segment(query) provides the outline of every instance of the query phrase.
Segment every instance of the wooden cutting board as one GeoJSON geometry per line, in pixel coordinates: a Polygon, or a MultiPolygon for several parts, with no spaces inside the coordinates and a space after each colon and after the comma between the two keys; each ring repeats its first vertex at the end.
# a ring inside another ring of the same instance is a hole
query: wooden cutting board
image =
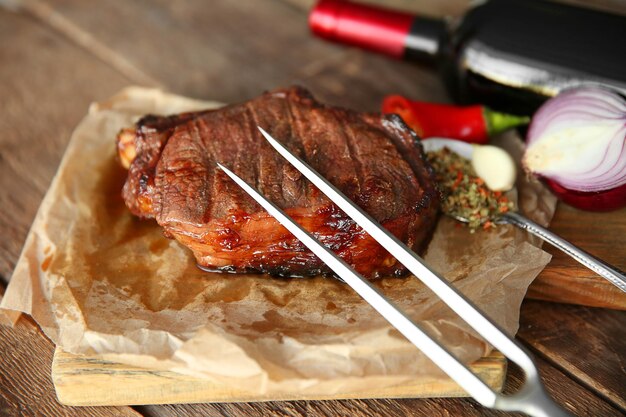
{"type": "MultiPolygon", "coordinates": [[[[230,389],[202,380],[171,372],[138,368],[101,360],[96,357],[75,356],[56,349],[52,366],[52,376],[59,402],[68,405],[127,405],[208,402],[238,402],[306,399],[397,398],[452,397],[467,396],[453,381],[416,380],[411,384],[384,389],[373,388],[365,392],[348,392],[326,397],[312,397],[288,395],[263,396],[230,389]]],[[[545,244],[544,249],[553,255],[552,261],[529,288],[528,297],[553,301],[604,307],[626,310],[626,295],[600,277],[559,251],[545,244]]],[[[584,212],[560,204],[550,229],[591,253],[622,269],[626,269],[626,209],[601,214],[584,212]]],[[[473,364],[472,369],[495,390],[501,390],[505,379],[507,363],[505,358],[497,351],[473,364]]]]}
{"type": "MultiPolygon", "coordinates": [[[[527,297],[541,300],[615,309],[626,310],[626,294],[607,281],[556,248],[544,243],[543,249],[553,255],[552,260],[529,287],[527,297]]],[[[603,213],[585,212],[560,203],[549,228],[550,230],[586,251],[619,269],[626,270],[626,209],[603,213]]]]}
{"type": "MultiPolygon", "coordinates": [[[[345,392],[330,396],[310,396],[290,394],[280,395],[259,395],[233,389],[215,384],[209,381],[172,372],[146,369],[119,364],[93,357],[68,354],[57,348],[54,355],[52,366],[52,377],[59,402],[66,405],[79,406],[162,404],[185,403],[228,402],[252,402],[282,400],[312,400],[368,398],[418,398],[441,397],[460,397],[468,395],[452,380],[419,379],[409,384],[387,388],[373,388],[369,391],[345,392]]],[[[480,359],[469,368],[498,393],[502,389],[506,375],[507,361],[500,352],[493,352],[488,356],[480,359]]]]}

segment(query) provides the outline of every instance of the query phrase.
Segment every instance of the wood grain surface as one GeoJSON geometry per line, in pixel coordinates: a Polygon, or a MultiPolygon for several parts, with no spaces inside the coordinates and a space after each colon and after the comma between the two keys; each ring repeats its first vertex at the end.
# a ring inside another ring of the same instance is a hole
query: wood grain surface
{"type": "Polygon", "coordinates": [[[2,183],[0,190],[0,225],[3,237],[0,241],[0,276],[7,283],[38,207],[56,170],[72,130],[82,118],[91,102],[111,95],[131,81],[95,59],[87,52],[69,42],[49,27],[40,24],[29,16],[0,9],[0,89],[2,96],[2,114],[0,118],[0,128],[4,132],[0,141],[0,176],[2,183]]]}
{"type": "MultiPolygon", "coordinates": [[[[129,417],[138,417],[142,415],[127,407],[90,407],[81,409],[64,406],[57,401],[50,376],[50,365],[54,349],[54,345],[42,335],[37,326],[28,317],[22,316],[13,328],[0,324],[0,416],[83,416],[104,417],[108,416],[129,417]]],[[[0,287],[0,300],[4,292],[0,287]]]]}
{"type": "MultiPolygon", "coordinates": [[[[600,278],[592,271],[583,267],[561,251],[545,243],[544,249],[553,255],[549,268],[546,268],[529,288],[528,297],[541,300],[558,301],[584,305],[626,310],[626,294],[621,291],[606,280],[600,278]]],[[[601,214],[577,210],[561,203],[551,224],[550,229],[591,254],[622,270],[626,270],[626,209],[601,214]]]]}
{"type": "Polygon", "coordinates": [[[571,375],[581,383],[591,388],[599,395],[623,409],[626,409],[626,366],[624,361],[626,352],[626,312],[605,309],[592,309],[579,306],[536,302],[528,300],[522,307],[522,317],[518,336],[534,350],[571,375]]]}
{"type": "MultiPolygon", "coordinates": [[[[322,100],[363,110],[376,110],[383,95],[398,92],[425,100],[448,101],[443,85],[430,69],[323,42],[309,36],[305,17],[313,0],[172,1],[100,2],[88,6],[77,0],[2,0],[0,4],[19,4],[13,11],[0,8],[0,87],[2,102],[0,146],[0,223],[3,238],[0,244],[0,278],[7,283],[38,206],[52,178],[73,128],[84,114],[90,102],[106,98],[127,84],[157,85],[179,94],[230,102],[245,100],[275,86],[299,83],[309,88],[322,100]]],[[[207,404],[85,408],[61,406],[56,399],[50,377],[53,347],[30,320],[22,319],[15,329],[0,327],[0,415],[17,416],[187,416],[198,415],[329,416],[333,415],[482,416],[515,415],[487,410],[468,399],[339,400],[225,404],[207,404]]],[[[578,416],[618,416],[626,414],[624,387],[626,383],[624,333],[626,322],[625,312],[528,300],[522,306],[519,339],[534,352],[548,390],[578,416]]],[[[561,205],[550,228],[595,255],[626,269],[626,210],[609,213],[586,213],[561,205]]],[[[624,304],[620,294],[607,292],[603,282],[572,260],[552,250],[554,259],[528,292],[533,297],[615,307],[624,304]],[[570,276],[592,289],[587,294],[572,290],[570,276]]],[[[470,0],[425,1],[391,0],[387,4],[422,11],[430,16],[460,15],[470,0]]],[[[624,14],[624,3],[617,0],[598,0],[594,5],[624,14]]],[[[504,391],[513,392],[523,377],[513,368],[504,391]]]]}
{"type": "MultiPolygon", "coordinates": [[[[316,416],[353,416],[357,417],[374,416],[446,417],[486,417],[523,416],[519,413],[508,413],[486,409],[470,399],[463,400],[455,399],[436,398],[434,399],[409,399],[395,400],[391,399],[308,401],[257,403],[236,403],[151,406],[138,407],[137,410],[157,417],[179,417],[198,414],[210,416],[288,416],[293,417],[316,416]]],[[[622,415],[622,411],[593,394],[539,357],[536,361],[544,382],[552,395],[571,412],[578,416],[610,417],[622,415]]],[[[521,371],[512,368],[504,392],[513,394],[521,385],[523,378],[521,371]]]]}
{"type": "MultiPolygon", "coordinates": [[[[372,387],[368,390],[356,392],[340,392],[334,395],[271,394],[263,395],[242,391],[218,385],[209,381],[172,372],[144,369],[103,360],[97,357],[71,355],[57,348],[54,354],[51,373],[58,399],[62,403],[68,405],[121,405],[220,402],[251,402],[307,400],[395,398],[467,397],[466,393],[450,379],[422,378],[406,384],[385,388],[372,387]]],[[[507,362],[503,355],[498,352],[492,354],[475,362],[470,369],[495,391],[500,392],[503,388],[506,372],[507,362]]]]}

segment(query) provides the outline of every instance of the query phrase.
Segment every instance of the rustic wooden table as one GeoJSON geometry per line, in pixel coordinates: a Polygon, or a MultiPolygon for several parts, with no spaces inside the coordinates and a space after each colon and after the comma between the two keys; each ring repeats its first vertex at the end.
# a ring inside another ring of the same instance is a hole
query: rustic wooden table
{"type": "MultiPolygon", "coordinates": [[[[55,172],[71,132],[92,101],[104,99],[128,84],[159,86],[179,94],[228,102],[243,101],[271,88],[298,83],[310,88],[322,101],[363,110],[376,110],[384,94],[398,92],[428,100],[446,100],[445,90],[434,71],[355,50],[327,44],[308,35],[306,17],[313,0],[249,0],[100,2],[92,8],[77,0],[1,1],[0,9],[0,95],[1,99],[0,134],[0,295],[7,284],[39,204],[55,172]]],[[[58,404],[50,378],[53,345],[28,318],[22,317],[15,328],[0,326],[0,416],[131,416],[254,415],[325,416],[333,415],[494,416],[506,414],[486,410],[470,399],[309,401],[257,403],[72,408],[58,404]]],[[[579,416],[618,416],[626,412],[626,314],[622,311],[526,299],[522,307],[519,340],[534,353],[548,389],[560,403],[579,416]]],[[[561,204],[551,227],[559,234],[622,269],[626,269],[626,210],[602,214],[584,213],[561,204]]],[[[603,305],[623,304],[613,292],[607,299],[597,298],[594,290],[585,295],[557,283],[572,276],[590,289],[605,284],[566,256],[553,252],[554,258],[530,291],[531,296],[603,305]]],[[[430,15],[459,14],[467,5],[467,0],[425,1],[417,5],[406,0],[394,0],[396,6],[421,9],[430,15]]],[[[505,389],[510,391],[520,384],[521,374],[512,368],[505,389]]],[[[604,0],[601,6],[620,9],[617,1],[604,0]]]]}

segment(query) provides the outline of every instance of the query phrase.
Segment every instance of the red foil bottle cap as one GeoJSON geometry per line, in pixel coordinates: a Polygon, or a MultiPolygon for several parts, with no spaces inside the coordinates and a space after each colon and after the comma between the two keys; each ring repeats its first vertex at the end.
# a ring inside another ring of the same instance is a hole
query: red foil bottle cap
{"type": "Polygon", "coordinates": [[[415,16],[409,14],[372,6],[359,4],[343,0],[320,0],[312,10],[309,16],[309,26],[313,33],[328,40],[351,45],[399,58],[403,57],[405,49],[405,43],[415,16]]]}

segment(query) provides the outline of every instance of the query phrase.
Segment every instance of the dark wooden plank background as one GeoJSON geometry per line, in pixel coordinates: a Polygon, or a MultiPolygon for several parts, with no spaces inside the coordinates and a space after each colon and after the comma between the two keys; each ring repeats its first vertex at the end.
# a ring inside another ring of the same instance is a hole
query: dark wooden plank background
{"type": "MultiPolygon", "coordinates": [[[[0,118],[0,223],[3,238],[0,242],[0,279],[6,286],[39,204],[53,176],[71,132],[92,101],[104,99],[128,84],[162,87],[179,94],[228,102],[242,101],[271,88],[298,83],[310,88],[322,101],[368,111],[377,110],[382,96],[396,91],[426,100],[447,101],[446,93],[436,74],[429,69],[322,42],[309,36],[306,19],[312,0],[182,1],[115,1],[86,4],[77,0],[0,0],[0,5],[13,5],[0,10],[0,94],[3,112],[0,118]]],[[[0,415],[160,416],[217,415],[327,416],[331,415],[498,416],[506,414],[485,410],[470,399],[326,401],[124,407],[74,408],[57,404],[50,378],[50,364],[53,347],[29,319],[22,318],[15,328],[0,327],[0,415]]],[[[526,300],[522,308],[519,338],[535,354],[547,386],[557,400],[578,415],[615,416],[625,413],[626,312],[526,300]]],[[[626,210],[605,214],[584,213],[562,205],[552,225],[553,230],[619,267],[626,268],[626,210]]],[[[461,15],[469,0],[427,1],[394,0],[386,3],[432,16],[461,15]]],[[[567,271],[584,276],[591,274],[568,258],[554,252],[555,257],[543,276],[567,271]]],[[[626,8],[620,0],[597,1],[595,6],[623,14],[626,8]]],[[[521,374],[513,368],[506,389],[511,392],[520,384],[521,374]]]]}

